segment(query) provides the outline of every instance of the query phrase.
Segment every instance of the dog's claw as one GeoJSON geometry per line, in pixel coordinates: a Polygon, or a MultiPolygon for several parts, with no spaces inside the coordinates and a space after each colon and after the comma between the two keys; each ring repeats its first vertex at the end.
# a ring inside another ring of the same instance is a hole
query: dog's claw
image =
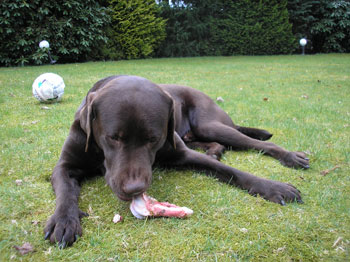
{"type": "Polygon", "coordinates": [[[301,204],[305,204],[304,203],[302,199],[297,199],[297,203],[301,204]]]}
{"type": "Polygon", "coordinates": [[[65,249],[63,248],[67,247],[67,242],[64,240],[64,236],[61,242],[59,242],[59,246],[58,244],[59,249],[65,249]]]}
{"type": "Polygon", "coordinates": [[[89,215],[89,214],[80,210],[79,213],[79,217],[80,219],[84,217],[88,217],[89,215]]]}
{"type": "Polygon", "coordinates": [[[284,200],[281,200],[280,204],[283,206],[287,205],[286,204],[284,200]]]}
{"type": "Polygon", "coordinates": [[[51,233],[49,230],[48,232],[46,232],[44,239],[45,240],[47,240],[49,237],[51,233]]]}

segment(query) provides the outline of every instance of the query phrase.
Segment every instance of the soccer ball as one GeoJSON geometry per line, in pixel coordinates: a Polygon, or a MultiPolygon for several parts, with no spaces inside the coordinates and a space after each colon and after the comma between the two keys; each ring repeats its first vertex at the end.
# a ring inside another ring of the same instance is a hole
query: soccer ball
{"type": "Polygon", "coordinates": [[[41,102],[45,102],[60,101],[64,93],[65,84],[64,83],[63,79],[59,75],[52,73],[44,73],[35,79],[32,86],[32,91],[35,98],[41,102]]]}

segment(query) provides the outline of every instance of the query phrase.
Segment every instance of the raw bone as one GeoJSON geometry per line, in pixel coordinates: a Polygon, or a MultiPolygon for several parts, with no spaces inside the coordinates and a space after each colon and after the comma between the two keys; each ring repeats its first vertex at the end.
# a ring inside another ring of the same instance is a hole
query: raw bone
{"type": "Polygon", "coordinates": [[[154,217],[171,217],[184,218],[192,215],[193,211],[186,207],[180,207],[170,203],[166,202],[159,202],[155,199],[149,196],[148,197],[145,193],[133,199],[131,204],[130,209],[134,216],[139,219],[144,219],[149,216],[154,217]]]}

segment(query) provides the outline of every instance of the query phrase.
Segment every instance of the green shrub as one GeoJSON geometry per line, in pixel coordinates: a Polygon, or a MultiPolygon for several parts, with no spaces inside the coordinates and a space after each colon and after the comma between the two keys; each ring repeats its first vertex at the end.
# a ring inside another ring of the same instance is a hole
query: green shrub
{"type": "Polygon", "coordinates": [[[165,19],[158,16],[159,8],[154,0],[109,0],[112,20],[112,32],[109,34],[113,37],[106,48],[115,52],[109,53],[105,49],[105,53],[113,58],[128,59],[143,58],[150,57],[165,38],[165,19]]]}
{"type": "Polygon", "coordinates": [[[306,47],[310,52],[318,53],[321,52],[350,52],[350,1],[339,0],[335,1],[323,0],[288,0],[288,9],[290,16],[290,20],[293,25],[293,32],[296,38],[306,37],[309,41],[306,47]]]}
{"type": "Polygon", "coordinates": [[[162,57],[182,57],[191,56],[212,55],[210,48],[210,44],[209,40],[211,37],[211,31],[208,29],[210,25],[210,20],[206,19],[203,19],[203,15],[199,12],[203,9],[173,5],[175,6],[170,6],[168,2],[161,3],[161,16],[167,19],[166,34],[166,39],[158,49],[157,52],[157,56],[162,57]]]}
{"type": "Polygon", "coordinates": [[[106,15],[106,9],[100,6],[98,2],[90,0],[77,0],[55,1],[33,0],[29,1],[17,0],[1,0],[0,5],[0,65],[10,66],[11,65],[40,64],[48,61],[47,54],[42,53],[39,49],[38,44],[41,40],[45,40],[49,41],[52,52],[60,62],[69,62],[86,60],[95,48],[99,46],[101,42],[106,42],[107,39],[103,30],[106,25],[109,21],[109,16],[106,15]]]}
{"type": "Polygon", "coordinates": [[[312,35],[313,43],[316,52],[350,52],[350,1],[327,1],[323,0],[319,9],[317,13],[318,19],[312,25],[310,30],[312,35]]]}
{"type": "Polygon", "coordinates": [[[185,1],[185,5],[169,5],[166,1],[162,3],[162,16],[168,19],[166,40],[158,51],[158,56],[186,56],[209,55],[232,55],[236,54],[251,55],[285,54],[294,51],[295,39],[292,33],[292,26],[289,22],[289,16],[287,8],[287,0],[254,0],[256,1],[246,0],[229,1],[221,0],[209,0],[201,1],[191,0],[185,1]]]}

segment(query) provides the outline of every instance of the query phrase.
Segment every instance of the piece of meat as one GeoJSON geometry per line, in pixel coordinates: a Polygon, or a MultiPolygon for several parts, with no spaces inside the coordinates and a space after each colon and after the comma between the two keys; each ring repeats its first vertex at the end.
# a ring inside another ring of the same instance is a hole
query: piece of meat
{"type": "Polygon", "coordinates": [[[113,223],[118,223],[123,221],[123,217],[121,215],[117,214],[115,214],[113,218],[113,223]]]}
{"type": "Polygon", "coordinates": [[[170,217],[185,218],[192,215],[193,211],[186,207],[180,207],[170,203],[166,202],[159,202],[155,199],[145,194],[143,194],[133,199],[130,206],[130,210],[135,217],[139,219],[144,219],[147,217],[170,217]]]}

